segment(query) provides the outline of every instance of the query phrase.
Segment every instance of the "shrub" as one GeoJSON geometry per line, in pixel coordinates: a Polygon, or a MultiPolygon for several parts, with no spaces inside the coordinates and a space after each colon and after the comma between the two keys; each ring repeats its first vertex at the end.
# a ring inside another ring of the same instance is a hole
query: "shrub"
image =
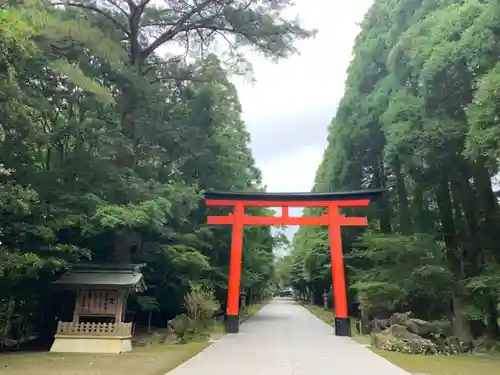
{"type": "Polygon", "coordinates": [[[185,297],[184,305],[185,305],[187,315],[195,325],[196,328],[207,329],[213,322],[214,314],[218,311],[220,307],[215,297],[214,290],[200,284],[192,284],[190,287],[190,291],[185,297]]]}

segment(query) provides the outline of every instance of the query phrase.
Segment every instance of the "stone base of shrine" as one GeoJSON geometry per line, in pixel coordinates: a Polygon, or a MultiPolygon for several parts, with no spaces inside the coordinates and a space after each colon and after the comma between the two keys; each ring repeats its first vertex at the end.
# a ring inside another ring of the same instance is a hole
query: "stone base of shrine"
{"type": "Polygon", "coordinates": [[[56,335],[55,340],[49,352],[70,353],[90,353],[113,354],[117,354],[132,351],[132,346],[131,337],[109,337],[97,336],[61,335],[56,335]]]}

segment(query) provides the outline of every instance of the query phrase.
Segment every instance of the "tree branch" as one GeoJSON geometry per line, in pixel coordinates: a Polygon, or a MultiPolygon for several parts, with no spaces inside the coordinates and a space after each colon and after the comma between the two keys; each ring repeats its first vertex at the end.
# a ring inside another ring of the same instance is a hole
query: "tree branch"
{"type": "Polygon", "coordinates": [[[138,7],[144,9],[145,9],[145,7],[152,1],[150,0],[142,0],[141,3],[139,3],[138,7]]]}
{"type": "Polygon", "coordinates": [[[117,1],[113,0],[103,0],[111,4],[118,9],[121,13],[127,17],[128,17],[128,13],[119,5],[117,1]]]}
{"type": "Polygon", "coordinates": [[[130,37],[130,34],[128,30],[121,24],[110,15],[104,11],[96,7],[79,3],[69,2],[60,2],[56,3],[52,3],[52,5],[58,6],[57,5],[69,6],[88,10],[99,14],[109,20],[129,37],[130,37]]]}
{"type": "Polygon", "coordinates": [[[212,0],[205,0],[198,5],[194,7],[188,12],[183,15],[176,23],[172,28],[162,34],[156,39],[148,46],[141,51],[141,58],[143,59],[149,56],[160,46],[171,39],[180,32],[192,30],[192,27],[187,27],[186,22],[197,13],[201,12],[205,8],[212,3],[212,0]]]}

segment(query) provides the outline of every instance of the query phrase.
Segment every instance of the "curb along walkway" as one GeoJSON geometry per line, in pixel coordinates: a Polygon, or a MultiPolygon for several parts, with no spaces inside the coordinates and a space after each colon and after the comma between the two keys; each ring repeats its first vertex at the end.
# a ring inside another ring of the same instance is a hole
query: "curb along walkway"
{"type": "Polygon", "coordinates": [[[226,335],[195,357],[168,373],[168,375],[325,375],[409,375],[409,374],[349,338],[338,337],[334,336],[333,329],[303,307],[288,299],[275,299],[242,325],[239,334],[226,335]]]}

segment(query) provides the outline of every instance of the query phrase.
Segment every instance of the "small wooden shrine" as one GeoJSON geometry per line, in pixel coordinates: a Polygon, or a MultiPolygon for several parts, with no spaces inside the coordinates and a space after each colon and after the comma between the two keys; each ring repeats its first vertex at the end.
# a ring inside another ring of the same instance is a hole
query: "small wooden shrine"
{"type": "Polygon", "coordinates": [[[84,265],[76,265],[68,272],[54,283],[60,286],[77,292],[72,322],[59,321],[54,342],[51,348],[51,352],[115,353],[127,352],[132,350],[132,323],[124,322],[127,298],[130,293],[140,293],[146,289],[141,271],[142,265],[97,265],[88,264],[84,265]]]}

